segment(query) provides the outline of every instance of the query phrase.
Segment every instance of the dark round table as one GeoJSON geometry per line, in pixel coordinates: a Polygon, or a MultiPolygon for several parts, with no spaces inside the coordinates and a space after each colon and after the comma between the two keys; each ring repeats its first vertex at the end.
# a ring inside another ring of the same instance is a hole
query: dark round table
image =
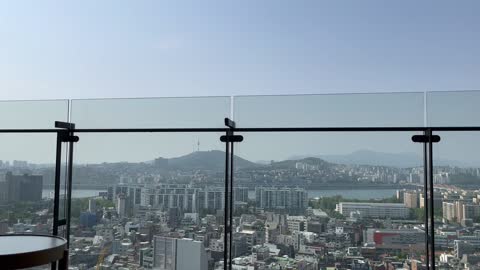
{"type": "Polygon", "coordinates": [[[0,235],[0,263],[1,269],[18,269],[44,265],[53,262],[61,260],[63,258],[67,242],[66,239],[60,237],[47,235],[17,235],[14,234],[10,235],[0,235]]]}

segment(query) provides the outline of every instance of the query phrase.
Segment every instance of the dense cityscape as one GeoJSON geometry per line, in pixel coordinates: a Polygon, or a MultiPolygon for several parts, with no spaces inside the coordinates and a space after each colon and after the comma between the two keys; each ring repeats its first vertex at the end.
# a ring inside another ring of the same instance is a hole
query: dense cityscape
{"type": "MultiPolygon", "coordinates": [[[[232,270],[295,269],[311,270],[322,269],[425,269],[425,207],[423,193],[423,166],[402,167],[335,163],[312,157],[259,164],[235,157],[235,185],[233,189],[232,270]],[[369,190],[371,197],[346,197],[341,191],[369,190]],[[339,190],[338,194],[330,196],[314,196],[317,190],[339,190]],[[374,194],[385,189],[393,191],[387,196],[379,197],[374,194]]],[[[171,159],[162,158],[140,163],[76,164],[74,168],[74,193],[90,188],[95,194],[73,197],[72,202],[72,234],[70,240],[70,269],[192,269],[211,270],[224,269],[224,218],[225,198],[223,162],[224,153],[219,151],[197,151],[185,156],[171,159]]],[[[438,166],[434,170],[435,263],[439,269],[480,269],[480,186],[476,185],[480,177],[480,169],[452,166],[438,166]]],[[[52,226],[52,199],[47,190],[51,190],[53,175],[53,165],[30,164],[24,161],[2,161],[0,165],[0,234],[19,233],[50,233],[52,226]]]]}

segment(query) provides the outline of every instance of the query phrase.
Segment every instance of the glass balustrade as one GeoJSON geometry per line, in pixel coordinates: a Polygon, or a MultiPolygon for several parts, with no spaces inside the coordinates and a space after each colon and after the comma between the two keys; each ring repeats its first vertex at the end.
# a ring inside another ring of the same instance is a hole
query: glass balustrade
{"type": "Polygon", "coordinates": [[[479,256],[480,190],[480,163],[477,139],[480,126],[477,120],[480,91],[267,96],[113,99],[34,101],[0,101],[0,233],[38,233],[70,235],[70,266],[76,269],[102,268],[111,269],[241,269],[252,266],[314,269],[331,267],[366,269],[378,266],[401,268],[451,268],[474,263],[479,256]],[[243,142],[233,142],[233,163],[228,158],[226,140],[239,139],[231,135],[242,136],[243,142]],[[55,121],[75,123],[75,128],[68,130],[54,126],[55,121]],[[432,157],[428,148],[429,133],[440,136],[440,141],[432,143],[432,157]],[[70,153],[69,135],[79,136],[70,153]],[[237,127],[225,127],[224,117],[233,120],[237,127]],[[72,169],[72,193],[69,192],[69,164],[72,169]],[[57,202],[54,195],[56,178],[58,182],[57,202]],[[412,135],[427,144],[412,142],[412,135]]]}

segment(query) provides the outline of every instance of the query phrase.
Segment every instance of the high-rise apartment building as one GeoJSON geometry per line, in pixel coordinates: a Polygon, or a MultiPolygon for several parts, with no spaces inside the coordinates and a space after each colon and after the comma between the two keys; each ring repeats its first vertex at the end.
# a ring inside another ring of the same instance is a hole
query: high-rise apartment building
{"type": "MultiPolygon", "coordinates": [[[[209,187],[199,188],[184,184],[166,184],[150,185],[128,184],[120,184],[110,188],[112,194],[110,196],[116,199],[120,193],[125,196],[126,208],[129,209],[139,205],[144,206],[152,206],[156,208],[161,208],[165,209],[178,208],[181,212],[188,213],[195,213],[202,210],[210,210],[212,211],[224,209],[224,199],[225,191],[223,187],[209,187]]],[[[234,202],[248,202],[248,188],[242,187],[234,187],[234,202]]]]}
{"type": "Polygon", "coordinates": [[[184,238],[185,239],[179,239],[160,236],[154,236],[153,255],[153,263],[154,269],[165,270],[191,270],[189,269],[207,270],[208,266],[208,255],[202,242],[184,238]]]}
{"type": "Polygon", "coordinates": [[[117,198],[119,194],[123,194],[126,198],[127,203],[129,203],[131,208],[134,205],[140,205],[141,203],[141,193],[143,186],[144,185],[134,184],[118,184],[113,187],[113,191],[112,198],[116,199],[117,198]]]}
{"type": "MultiPolygon", "coordinates": [[[[223,187],[204,187],[206,188],[199,189],[197,194],[198,202],[198,210],[219,210],[224,209],[225,191],[223,187]]],[[[233,192],[234,202],[248,202],[248,188],[242,187],[234,187],[233,192]]]]}
{"type": "Polygon", "coordinates": [[[155,186],[142,188],[141,193],[141,205],[146,206],[150,205],[156,207],[167,209],[173,208],[177,208],[184,212],[197,212],[196,200],[197,192],[197,188],[192,188],[187,185],[171,184],[163,184],[155,186]]]}
{"type": "Polygon", "coordinates": [[[92,213],[95,213],[97,210],[96,204],[96,200],[92,198],[93,199],[89,199],[88,204],[88,211],[92,213]]]}
{"type": "Polygon", "coordinates": [[[447,221],[455,221],[457,217],[455,203],[449,202],[443,202],[442,207],[443,214],[443,218],[447,221]]]}
{"type": "Polygon", "coordinates": [[[39,201],[42,199],[43,181],[43,177],[40,175],[30,175],[26,174],[20,175],[14,175],[10,172],[7,172],[5,176],[6,188],[6,197],[7,201],[13,202],[24,201],[39,201]]]}
{"type": "Polygon", "coordinates": [[[234,187],[233,189],[234,195],[233,193],[234,201],[235,202],[248,202],[248,188],[242,187],[234,187]]]}
{"type": "Polygon", "coordinates": [[[410,192],[406,192],[402,195],[404,195],[403,201],[406,207],[409,208],[418,208],[419,206],[419,199],[418,201],[419,196],[417,192],[413,191],[408,191],[410,192]]]}
{"type": "Polygon", "coordinates": [[[463,218],[466,219],[474,219],[480,217],[480,205],[472,204],[464,204],[463,207],[462,211],[463,213],[463,218]]]}
{"type": "Polygon", "coordinates": [[[117,198],[117,202],[116,207],[117,213],[119,217],[125,217],[126,215],[126,200],[125,195],[121,194],[119,194],[117,198]]]}
{"type": "MultiPolygon", "coordinates": [[[[433,197],[434,208],[442,208],[443,199],[444,199],[441,193],[439,192],[434,192],[434,199],[433,197]]],[[[425,206],[425,198],[423,193],[421,191],[419,194],[419,208],[424,208],[425,206]]]]}
{"type": "Polygon", "coordinates": [[[8,192],[7,187],[7,183],[4,181],[0,181],[0,203],[6,202],[8,197],[7,196],[8,192]]]}
{"type": "Polygon", "coordinates": [[[225,190],[220,187],[208,187],[198,192],[198,202],[199,210],[219,210],[224,209],[224,198],[225,192],[223,191],[225,190]]]}
{"type": "Polygon", "coordinates": [[[177,251],[176,240],[178,239],[158,236],[154,236],[153,245],[153,264],[154,268],[165,270],[176,270],[176,249],[177,251]]]}
{"type": "Polygon", "coordinates": [[[257,208],[269,209],[276,210],[274,209],[297,210],[305,210],[308,205],[308,198],[307,191],[302,188],[289,188],[267,187],[260,187],[255,189],[256,197],[256,204],[257,208]]]}
{"type": "Polygon", "coordinates": [[[455,222],[460,222],[465,219],[472,219],[476,218],[480,216],[480,205],[475,204],[466,202],[461,200],[456,200],[458,201],[443,202],[442,207],[443,213],[443,217],[446,221],[455,222]]]}
{"type": "Polygon", "coordinates": [[[396,190],[396,199],[402,202],[403,202],[404,198],[404,195],[406,191],[405,189],[400,189],[402,190],[396,190]]]}

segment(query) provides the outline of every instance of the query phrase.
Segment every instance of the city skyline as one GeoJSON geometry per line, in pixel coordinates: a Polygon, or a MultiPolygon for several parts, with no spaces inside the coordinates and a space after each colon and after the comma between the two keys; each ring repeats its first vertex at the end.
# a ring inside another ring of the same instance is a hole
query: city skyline
{"type": "MultiPolygon", "coordinates": [[[[310,270],[341,264],[343,269],[352,263],[363,269],[374,263],[406,265],[425,264],[425,221],[424,174],[423,167],[405,168],[370,165],[344,165],[326,162],[320,158],[300,157],[296,160],[286,160],[260,165],[238,158],[235,163],[237,167],[230,205],[224,185],[225,181],[223,169],[225,153],[221,151],[203,151],[198,149],[186,156],[170,159],[159,158],[146,163],[105,163],[73,166],[72,219],[70,265],[79,269],[87,269],[98,265],[116,268],[121,265],[129,269],[155,269],[163,265],[170,269],[192,269],[191,264],[178,263],[178,259],[191,255],[193,263],[209,270],[223,270],[226,239],[231,235],[233,239],[232,253],[236,267],[265,264],[271,269],[278,263],[310,270]],[[232,230],[227,234],[224,223],[232,212],[232,230]]],[[[480,192],[478,184],[480,168],[435,167],[433,172],[435,235],[436,260],[443,265],[456,265],[452,259],[475,261],[479,254],[475,251],[480,245],[480,235],[476,229],[480,226],[480,192]],[[450,229],[462,230],[462,234],[451,235],[450,229]]],[[[0,172],[7,175],[0,184],[8,189],[29,192],[0,193],[1,214],[0,233],[48,233],[51,226],[51,194],[54,172],[53,167],[39,167],[17,160],[14,164],[0,164],[0,172]],[[21,188],[26,185],[32,185],[37,182],[35,189],[21,188]]],[[[386,153],[374,153],[388,161],[389,157],[386,153]]],[[[359,154],[373,154],[365,151],[359,154]]]]}
{"type": "MultiPolygon", "coordinates": [[[[251,160],[235,153],[236,157],[261,165],[267,164],[271,162],[276,162],[290,160],[301,160],[307,158],[317,158],[335,164],[358,165],[363,165],[380,166],[405,168],[410,167],[423,167],[422,157],[420,153],[410,152],[388,153],[365,149],[360,149],[355,151],[343,154],[332,154],[328,155],[318,154],[295,154],[283,159],[251,160]],[[381,160],[381,158],[389,158],[386,160],[381,160]],[[407,160],[409,158],[412,160],[407,160]]],[[[171,156],[156,156],[150,159],[132,160],[121,160],[90,162],[75,162],[75,166],[82,165],[89,165],[107,163],[153,163],[156,158],[175,159],[185,157],[197,152],[210,152],[218,151],[224,153],[224,149],[219,149],[199,150],[194,150],[183,154],[171,156]]],[[[434,157],[434,166],[446,166],[468,168],[480,167],[480,164],[469,163],[465,161],[446,159],[434,157]]],[[[50,166],[54,166],[56,163],[51,163],[33,162],[29,160],[19,159],[0,159],[4,165],[16,166],[16,162],[22,163],[25,162],[29,165],[50,166]]]]}
{"type": "MultiPolygon", "coordinates": [[[[340,196],[311,197],[305,188],[293,187],[280,187],[261,181],[255,188],[255,196],[251,198],[244,182],[234,187],[235,231],[234,264],[246,265],[256,262],[239,260],[251,257],[259,261],[281,260],[279,254],[284,254],[283,259],[288,258],[289,264],[306,263],[313,270],[318,265],[327,265],[333,262],[347,264],[350,256],[365,257],[359,264],[365,266],[368,260],[381,260],[382,254],[390,254],[388,260],[406,263],[413,260],[423,264],[425,251],[423,217],[420,212],[425,208],[421,186],[409,184],[407,174],[398,178],[389,176],[375,168],[367,170],[361,168],[357,171],[343,172],[357,176],[359,181],[373,175],[379,181],[401,181],[405,185],[390,197],[375,199],[370,197],[359,199],[340,196]],[[340,258],[327,259],[323,256],[335,251],[340,258]],[[312,248],[317,251],[304,255],[306,248],[312,248]]],[[[170,184],[155,183],[167,174],[145,171],[143,177],[133,172],[134,177],[127,183],[112,183],[106,192],[100,190],[99,195],[73,199],[73,225],[73,239],[83,239],[86,232],[93,233],[97,236],[93,246],[84,241],[72,241],[72,265],[80,267],[85,263],[91,267],[97,263],[113,264],[101,254],[111,253],[116,262],[134,268],[139,266],[150,269],[166,262],[161,258],[168,257],[170,262],[185,255],[185,248],[196,253],[195,262],[208,263],[208,269],[221,269],[223,252],[222,239],[223,204],[225,193],[222,186],[214,187],[208,184],[215,172],[194,173],[187,168],[171,175],[170,184]],[[162,238],[172,243],[185,244],[182,248],[173,246],[169,252],[156,244],[162,238]],[[175,181],[185,181],[185,175],[191,184],[179,184],[175,181]]],[[[441,252],[440,263],[455,264],[441,258],[448,256],[460,259],[465,254],[474,258],[479,255],[475,251],[480,245],[480,235],[474,231],[480,218],[479,191],[462,189],[454,186],[445,186],[443,179],[435,177],[435,191],[434,206],[440,210],[443,205],[443,212],[435,211],[436,229],[440,231],[435,234],[436,250],[441,252]],[[452,226],[463,229],[462,235],[445,235],[452,226]],[[439,222],[446,223],[449,227],[438,226],[439,222]]],[[[326,179],[327,175],[334,183],[342,179],[341,175],[334,174],[322,163],[317,164],[297,163],[288,165],[281,162],[265,172],[261,167],[239,177],[245,181],[246,174],[251,177],[250,181],[258,181],[260,176],[283,182],[300,173],[311,178],[326,179]]],[[[43,232],[47,230],[48,221],[42,211],[22,213],[35,217],[33,223],[27,218],[0,222],[0,229],[16,233],[43,232]]],[[[131,177],[126,166],[118,172],[119,179],[131,177]]],[[[34,206],[41,210],[50,199],[44,198],[41,204],[34,206]]],[[[417,177],[414,183],[422,183],[422,178],[417,177]]],[[[157,167],[166,165],[160,160],[157,167]]],[[[27,177],[19,175],[17,179],[23,179],[27,177]]]]}

